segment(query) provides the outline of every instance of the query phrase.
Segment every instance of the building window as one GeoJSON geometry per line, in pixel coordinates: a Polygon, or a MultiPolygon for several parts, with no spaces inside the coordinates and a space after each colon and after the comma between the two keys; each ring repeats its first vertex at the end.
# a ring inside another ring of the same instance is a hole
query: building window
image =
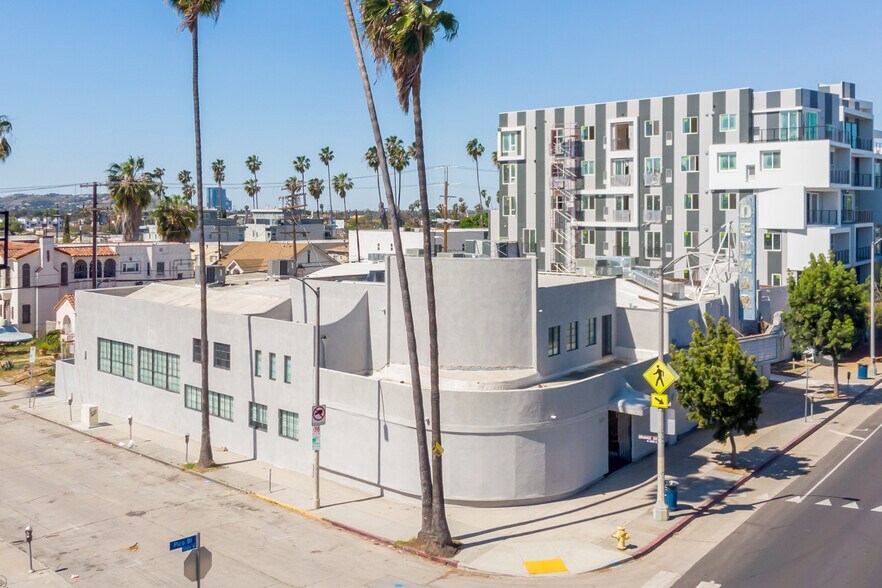
{"type": "Polygon", "coordinates": [[[683,246],[686,248],[692,248],[697,246],[696,237],[696,231],[684,231],[683,246]]]}
{"type": "Polygon", "coordinates": [[[209,414],[229,421],[233,421],[233,398],[234,397],[209,391],[209,414]]]}
{"type": "Polygon", "coordinates": [[[596,332],[596,317],[590,317],[586,322],[587,338],[586,336],[587,341],[586,346],[592,346],[596,344],[597,333],[596,332]]]}
{"type": "Polygon", "coordinates": [[[31,304],[22,304],[22,313],[21,324],[31,324],[31,304]]]}
{"type": "Polygon", "coordinates": [[[764,170],[780,169],[781,165],[781,151],[765,151],[761,153],[761,169],[764,170]]]}
{"type": "Polygon", "coordinates": [[[548,356],[557,356],[560,352],[560,325],[548,328],[548,356]]]}
{"type": "Polygon", "coordinates": [[[535,229],[528,228],[524,228],[522,232],[523,236],[523,242],[524,252],[530,254],[536,254],[536,233],[535,229]]]}
{"type": "Polygon", "coordinates": [[[658,120],[646,120],[644,123],[644,133],[645,137],[657,136],[660,132],[660,125],[658,120]]]}
{"type": "Polygon", "coordinates": [[[735,131],[737,128],[737,115],[733,114],[721,114],[719,121],[719,130],[722,132],[735,131]]]}
{"type": "Polygon", "coordinates": [[[581,231],[581,245],[595,245],[595,238],[596,238],[594,229],[585,229],[581,231]]]}
{"type": "Polygon", "coordinates": [[[134,261],[130,261],[128,262],[121,262],[120,266],[120,272],[125,274],[126,273],[140,273],[140,262],[134,261]]]}
{"type": "Polygon", "coordinates": [[[661,258],[661,232],[657,231],[647,231],[645,234],[646,238],[645,245],[645,257],[648,259],[657,259],[661,258]]]}
{"type": "Polygon", "coordinates": [[[595,126],[591,125],[592,126],[581,126],[581,139],[584,141],[595,141],[595,126]]]}
{"type": "Polygon", "coordinates": [[[578,321],[573,321],[568,323],[567,340],[567,351],[571,351],[578,348],[578,328],[579,324],[578,321]]]}
{"type": "Polygon", "coordinates": [[[69,267],[67,262],[63,262],[60,267],[60,282],[62,286],[68,285],[69,281],[69,267]]]}
{"type": "Polygon", "coordinates": [[[596,202],[595,204],[596,199],[596,195],[581,195],[581,210],[595,210],[596,202]]]}
{"type": "Polygon", "coordinates": [[[772,286],[781,286],[782,284],[782,277],[780,273],[773,273],[772,275],[771,273],[771,278],[772,286]]]}
{"type": "Polygon", "coordinates": [[[87,263],[83,260],[79,260],[74,263],[74,280],[82,279],[86,279],[88,276],[87,263]]]}
{"type": "Polygon", "coordinates": [[[177,393],[180,389],[179,378],[179,355],[153,350],[148,348],[138,347],[139,375],[138,381],[142,383],[177,393]]]}
{"type": "Polygon", "coordinates": [[[513,185],[517,183],[517,168],[516,164],[512,163],[502,164],[502,183],[505,185],[513,185]]]}
{"type": "Polygon", "coordinates": [[[721,193],[719,207],[721,211],[730,210],[735,210],[737,206],[737,193],[721,193]]]}
{"type": "Polygon", "coordinates": [[[159,277],[164,277],[165,275],[165,262],[163,261],[158,261],[156,264],[156,276],[159,277]]]}
{"type": "Polygon", "coordinates": [[[103,272],[104,277],[116,277],[116,264],[115,260],[111,259],[106,259],[104,265],[104,274],[103,272]]]}
{"type": "Polygon", "coordinates": [[[262,352],[259,350],[254,350],[254,375],[257,377],[261,377],[262,373],[262,352]]]}
{"type": "Polygon", "coordinates": [[[292,381],[292,360],[291,356],[284,355],[284,364],[283,368],[284,372],[284,382],[290,384],[292,381]]]}
{"type": "Polygon", "coordinates": [[[516,156],[520,155],[520,131],[503,131],[501,134],[501,156],[516,156]]]}
{"type": "Polygon", "coordinates": [[[718,170],[722,172],[729,171],[735,171],[736,167],[736,153],[719,153],[718,156],[718,170]]]}
{"type": "Polygon", "coordinates": [[[31,280],[30,271],[30,264],[25,263],[21,267],[21,288],[29,288],[31,280]]]}
{"type": "Polygon", "coordinates": [[[201,346],[201,339],[197,338],[192,338],[192,359],[194,363],[201,363],[202,359],[201,346]]]}
{"type": "Polygon", "coordinates": [[[133,345],[100,338],[98,340],[98,370],[102,372],[109,373],[129,379],[133,379],[134,367],[134,360],[133,345]]]}
{"type": "Polygon", "coordinates": [[[662,171],[661,157],[645,157],[644,160],[644,174],[660,174],[662,171]]]}
{"type": "Polygon", "coordinates": [[[279,436],[298,441],[299,437],[298,431],[299,427],[299,417],[298,413],[288,411],[279,409],[279,436]]]}
{"type": "Polygon", "coordinates": [[[682,120],[682,134],[694,134],[698,132],[698,117],[684,117],[682,120]]]}
{"type": "Polygon", "coordinates": [[[265,405],[253,402],[249,402],[249,427],[263,431],[267,431],[267,406],[265,405]]]}
{"type": "Polygon", "coordinates": [[[596,167],[595,166],[595,160],[582,160],[580,166],[581,164],[581,172],[583,176],[594,176],[596,167]]]}
{"type": "Polygon", "coordinates": [[[695,155],[687,155],[681,157],[681,172],[699,172],[699,156],[695,155]]]}
{"type": "Polygon", "coordinates": [[[684,196],[684,210],[698,210],[699,206],[699,195],[695,193],[685,193],[684,196]]]}
{"type": "Polygon", "coordinates": [[[272,381],[276,379],[276,353],[269,353],[269,377],[272,381]]]}
{"type": "Polygon", "coordinates": [[[612,315],[604,315],[602,318],[602,335],[601,333],[602,348],[601,352],[603,356],[611,355],[613,351],[612,326],[612,315]]]}
{"type": "Polygon", "coordinates": [[[766,232],[764,236],[764,251],[781,251],[781,232],[766,232]]]}
{"type": "Polygon", "coordinates": [[[216,342],[214,345],[214,367],[229,370],[230,368],[230,345],[216,342]]]}
{"type": "Polygon", "coordinates": [[[730,241],[731,241],[729,232],[720,232],[719,235],[720,243],[720,247],[724,249],[729,249],[731,245],[730,241]]]}
{"type": "Polygon", "coordinates": [[[189,408],[194,410],[201,411],[202,404],[201,401],[201,389],[189,385],[185,385],[184,390],[184,402],[185,408],[189,408]]]}
{"type": "Polygon", "coordinates": [[[503,206],[503,216],[517,216],[516,207],[516,198],[513,196],[504,196],[502,200],[503,206]]]}

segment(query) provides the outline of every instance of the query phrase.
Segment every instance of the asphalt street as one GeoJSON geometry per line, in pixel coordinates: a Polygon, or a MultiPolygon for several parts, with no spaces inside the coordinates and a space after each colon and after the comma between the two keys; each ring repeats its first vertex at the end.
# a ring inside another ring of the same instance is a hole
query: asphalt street
{"type": "Polygon", "coordinates": [[[676,587],[689,588],[719,585],[725,588],[768,586],[806,588],[840,586],[876,588],[882,585],[882,480],[879,458],[882,452],[882,410],[849,432],[842,434],[845,438],[812,469],[792,483],[707,554],[676,583],[676,587]]]}

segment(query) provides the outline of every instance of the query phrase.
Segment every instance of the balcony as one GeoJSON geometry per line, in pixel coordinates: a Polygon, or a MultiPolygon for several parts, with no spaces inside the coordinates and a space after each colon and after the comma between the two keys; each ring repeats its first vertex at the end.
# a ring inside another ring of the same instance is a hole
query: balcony
{"type": "Polygon", "coordinates": [[[855,210],[854,213],[855,223],[873,223],[873,210],[855,210]]]}
{"type": "Polygon", "coordinates": [[[654,187],[661,186],[662,180],[662,173],[644,173],[644,186],[650,187],[654,187]]]}
{"type": "Polygon", "coordinates": [[[811,209],[807,211],[807,224],[812,225],[838,225],[838,212],[835,210],[815,210],[811,209]]]}
{"type": "Polygon", "coordinates": [[[631,142],[629,137],[611,137],[610,151],[614,151],[631,150],[631,142]]]}
{"type": "Polygon", "coordinates": [[[850,174],[849,170],[831,169],[830,172],[830,184],[850,184],[850,174]]]}
{"type": "Polygon", "coordinates": [[[853,173],[851,176],[852,181],[852,185],[856,187],[872,187],[873,183],[873,175],[868,173],[853,173]]]}
{"type": "Polygon", "coordinates": [[[794,141],[817,140],[830,140],[842,143],[848,143],[848,136],[840,129],[836,128],[831,125],[820,125],[816,126],[805,126],[786,128],[774,128],[762,129],[756,126],[752,130],[753,142],[771,142],[794,141]]]}
{"type": "Polygon", "coordinates": [[[862,247],[856,247],[856,261],[865,261],[870,259],[870,254],[871,246],[866,246],[862,247]]]}
{"type": "Polygon", "coordinates": [[[616,245],[614,248],[614,256],[621,257],[630,257],[630,245],[616,245]]]}
{"type": "Polygon", "coordinates": [[[876,176],[874,182],[874,187],[877,189],[882,189],[882,176],[876,176]]]}
{"type": "Polygon", "coordinates": [[[856,137],[851,137],[850,143],[853,148],[863,150],[872,151],[874,142],[873,138],[856,137]]]}
{"type": "Polygon", "coordinates": [[[611,187],[626,187],[631,185],[631,180],[632,176],[629,174],[615,174],[611,176],[610,183],[611,187]]]}
{"type": "Polygon", "coordinates": [[[658,223],[662,222],[662,212],[659,210],[643,210],[643,223],[658,223]]]}
{"type": "Polygon", "coordinates": [[[630,210],[615,210],[613,213],[613,220],[618,223],[630,223],[632,218],[630,210]]]}
{"type": "Polygon", "coordinates": [[[846,250],[833,251],[833,258],[835,262],[841,262],[846,265],[850,263],[850,254],[849,250],[845,249],[846,250]]]}

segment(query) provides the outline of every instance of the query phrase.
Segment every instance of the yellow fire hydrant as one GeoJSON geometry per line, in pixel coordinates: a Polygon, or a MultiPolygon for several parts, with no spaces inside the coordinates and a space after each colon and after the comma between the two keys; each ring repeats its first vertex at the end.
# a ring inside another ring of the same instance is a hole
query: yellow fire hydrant
{"type": "Polygon", "coordinates": [[[617,549],[622,550],[627,550],[626,541],[630,539],[630,534],[627,533],[624,526],[618,526],[616,531],[611,537],[617,540],[617,549]]]}

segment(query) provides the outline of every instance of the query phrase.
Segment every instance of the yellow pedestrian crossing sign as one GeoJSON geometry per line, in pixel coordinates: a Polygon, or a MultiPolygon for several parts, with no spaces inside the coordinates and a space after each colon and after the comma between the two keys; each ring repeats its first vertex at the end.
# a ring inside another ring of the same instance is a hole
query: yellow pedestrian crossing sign
{"type": "Polygon", "coordinates": [[[644,372],[643,376],[657,394],[661,394],[678,379],[677,374],[661,360],[657,360],[644,372]]]}
{"type": "Polygon", "coordinates": [[[663,408],[661,409],[669,408],[669,397],[667,394],[651,393],[651,406],[655,408],[663,408]]]}

